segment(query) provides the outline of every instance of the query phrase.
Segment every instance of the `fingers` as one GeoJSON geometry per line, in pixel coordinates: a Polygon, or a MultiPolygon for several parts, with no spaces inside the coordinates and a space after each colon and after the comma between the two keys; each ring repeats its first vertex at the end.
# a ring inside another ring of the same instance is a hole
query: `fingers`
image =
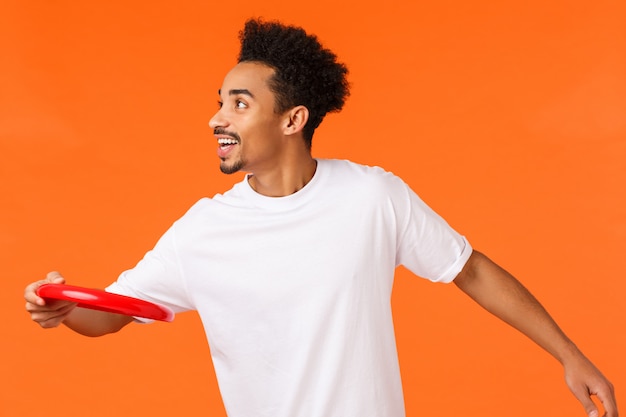
{"type": "Polygon", "coordinates": [[[613,385],[607,381],[607,386],[600,390],[596,394],[597,398],[600,400],[604,408],[606,417],[618,417],[618,412],[613,385]]]}
{"type": "Polygon", "coordinates": [[[24,293],[24,297],[28,304],[29,303],[38,306],[45,306],[45,300],[37,295],[36,290],[42,285],[47,282],[44,280],[40,280],[28,285],[25,289],[24,293]]]}
{"type": "Polygon", "coordinates": [[[43,307],[35,307],[31,304],[27,302],[26,310],[29,311],[32,320],[37,323],[43,328],[51,328],[59,326],[72,311],[73,311],[77,304],[73,302],[65,301],[54,301],[43,307]]]}
{"type": "Polygon", "coordinates": [[[24,295],[26,302],[26,310],[30,313],[31,319],[44,328],[57,327],[75,307],[76,303],[65,301],[50,300],[48,301],[38,296],[36,292],[39,287],[45,284],[62,284],[66,281],[59,272],[54,271],[47,274],[46,278],[32,283],[25,288],[24,295]]]}
{"type": "Polygon", "coordinates": [[[56,271],[52,271],[47,274],[46,279],[45,281],[50,283],[61,284],[65,282],[65,280],[62,275],[58,272],[56,271]]]}
{"type": "Polygon", "coordinates": [[[49,272],[44,280],[40,280],[30,284],[25,288],[24,297],[27,302],[37,305],[42,306],[46,304],[45,300],[36,294],[37,289],[42,285],[52,283],[57,284],[61,284],[65,283],[65,280],[59,272],[53,271],[54,272],[49,272]]]}
{"type": "Polygon", "coordinates": [[[603,417],[618,417],[619,414],[615,398],[614,389],[613,385],[589,362],[588,367],[575,381],[572,379],[569,384],[572,392],[583,406],[588,417],[600,417],[600,412],[592,399],[593,395],[601,402],[604,409],[603,417]]]}
{"type": "Polygon", "coordinates": [[[586,386],[581,385],[576,387],[572,387],[571,391],[583,406],[588,417],[599,417],[599,412],[597,407],[590,397],[590,394],[586,386]]]}

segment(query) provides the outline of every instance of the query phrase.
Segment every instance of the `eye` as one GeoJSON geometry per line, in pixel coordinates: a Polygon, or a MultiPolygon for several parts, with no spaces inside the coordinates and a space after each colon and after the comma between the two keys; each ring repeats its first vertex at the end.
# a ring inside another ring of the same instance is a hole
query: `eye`
{"type": "Polygon", "coordinates": [[[241,100],[236,100],[235,107],[238,109],[242,109],[247,108],[247,104],[241,100]]]}
{"type": "Polygon", "coordinates": [[[223,106],[223,102],[220,100],[217,101],[218,108],[220,108],[220,110],[223,106]]]}

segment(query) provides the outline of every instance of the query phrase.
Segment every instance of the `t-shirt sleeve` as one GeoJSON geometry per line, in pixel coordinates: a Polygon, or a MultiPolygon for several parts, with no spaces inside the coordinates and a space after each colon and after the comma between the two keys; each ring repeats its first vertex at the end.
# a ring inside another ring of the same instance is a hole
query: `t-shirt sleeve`
{"type": "Polygon", "coordinates": [[[177,313],[193,309],[193,306],[188,295],[186,285],[180,270],[180,265],[178,261],[176,241],[176,224],[174,224],[159,240],[153,249],[146,253],[142,260],[133,268],[123,272],[116,281],[105,289],[109,292],[137,298],[167,306],[177,313]]]}
{"type": "Polygon", "coordinates": [[[447,222],[420,199],[406,184],[402,183],[404,187],[404,196],[397,206],[398,224],[398,232],[397,265],[402,265],[418,276],[428,279],[434,282],[451,282],[462,269],[472,253],[472,248],[466,238],[454,230],[447,222]]]}

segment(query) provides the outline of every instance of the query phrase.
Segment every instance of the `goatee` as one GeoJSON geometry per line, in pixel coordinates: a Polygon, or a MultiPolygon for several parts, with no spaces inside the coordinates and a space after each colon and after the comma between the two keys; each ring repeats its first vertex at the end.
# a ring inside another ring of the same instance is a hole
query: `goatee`
{"type": "Polygon", "coordinates": [[[233,174],[243,169],[244,163],[242,160],[239,160],[230,165],[227,165],[225,161],[222,161],[220,165],[220,169],[222,173],[227,174],[233,174]]]}

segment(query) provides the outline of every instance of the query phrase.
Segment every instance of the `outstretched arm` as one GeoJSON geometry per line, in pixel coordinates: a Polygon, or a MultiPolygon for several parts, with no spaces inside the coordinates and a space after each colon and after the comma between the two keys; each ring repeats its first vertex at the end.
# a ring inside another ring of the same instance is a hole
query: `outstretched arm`
{"type": "Polygon", "coordinates": [[[24,295],[26,302],[26,310],[31,314],[31,319],[44,328],[50,328],[57,327],[62,323],[76,332],[88,336],[94,337],[116,332],[131,322],[132,317],[100,311],[76,308],[76,303],[60,300],[45,300],[36,294],[37,288],[46,283],[63,284],[66,280],[57,272],[52,272],[47,275],[46,279],[35,282],[26,287],[24,295]]]}
{"type": "Polygon", "coordinates": [[[552,355],[563,365],[567,384],[577,399],[581,402],[589,417],[598,417],[598,409],[590,398],[593,394],[602,402],[606,417],[619,417],[612,385],[582,353],[566,335],[532,294],[516,279],[480,252],[474,251],[464,268],[454,281],[459,288],[488,311],[520,331],[552,355]]]}

